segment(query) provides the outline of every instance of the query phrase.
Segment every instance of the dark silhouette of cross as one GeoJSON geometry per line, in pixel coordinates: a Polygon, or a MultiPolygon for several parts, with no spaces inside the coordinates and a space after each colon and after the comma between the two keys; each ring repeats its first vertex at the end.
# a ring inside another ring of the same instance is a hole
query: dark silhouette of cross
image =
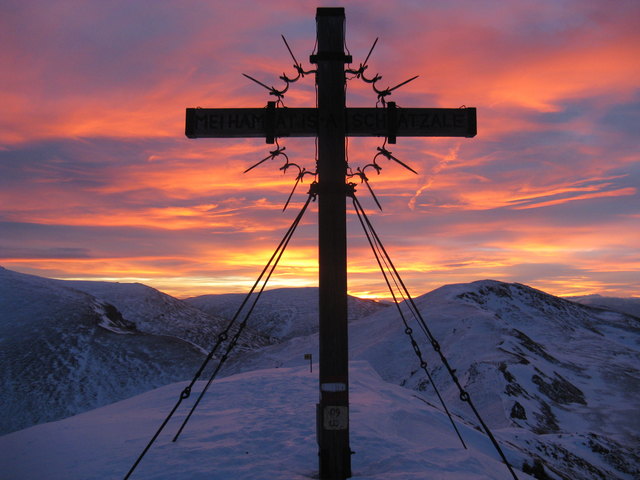
{"type": "Polygon", "coordinates": [[[316,64],[317,108],[279,108],[276,102],[269,102],[266,108],[188,108],[186,112],[186,135],[190,138],[210,138],[265,137],[268,144],[280,137],[318,137],[317,188],[319,219],[319,367],[320,400],[317,406],[317,430],[320,478],[341,480],[351,476],[351,452],[349,441],[348,332],[347,325],[347,292],[346,185],[345,136],[384,136],[389,143],[395,143],[397,136],[423,136],[472,137],[476,135],[476,108],[397,108],[395,102],[384,102],[384,108],[347,108],[345,100],[346,64],[352,60],[344,51],[344,28],[345,14],[343,8],[318,8],[316,16],[317,26],[317,53],[311,56],[310,62],[316,64]]]}

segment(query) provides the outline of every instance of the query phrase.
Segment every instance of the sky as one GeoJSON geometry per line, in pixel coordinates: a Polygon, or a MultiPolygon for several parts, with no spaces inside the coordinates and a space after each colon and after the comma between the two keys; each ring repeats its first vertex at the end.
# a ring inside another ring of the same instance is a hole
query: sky
{"type": "MultiPolygon", "coordinates": [[[[272,87],[283,88],[282,75],[295,76],[292,59],[280,35],[284,35],[298,61],[308,70],[315,43],[317,6],[346,7],[346,45],[357,69],[378,37],[366,72],[381,75],[379,89],[419,76],[386,98],[401,107],[477,107],[478,133],[474,138],[403,138],[385,147],[419,174],[380,158],[381,174],[367,170],[371,186],[384,209],[378,210],[365,185],[358,185],[356,193],[411,293],[416,296],[446,284],[492,279],[523,283],[556,295],[640,296],[640,149],[638,143],[640,129],[640,3],[634,0],[396,1],[368,0],[337,3],[296,1],[94,0],[4,0],[0,6],[0,249],[0,265],[16,271],[55,278],[141,282],[178,297],[248,291],[305,202],[312,177],[304,177],[286,211],[282,211],[297,176],[277,158],[243,174],[275,148],[261,139],[189,139],[184,136],[185,107],[263,107],[275,97],[241,74],[246,73],[272,87]]],[[[317,205],[312,203],[268,286],[317,286],[317,205]]],[[[385,285],[352,208],[348,208],[349,293],[365,297],[385,297],[385,285]]],[[[371,163],[384,138],[349,138],[348,163],[353,170],[371,163]]],[[[291,162],[315,170],[315,138],[279,139],[291,162]]],[[[315,79],[311,73],[290,86],[283,100],[287,107],[315,107],[315,79]]],[[[370,85],[355,77],[347,82],[347,106],[375,108],[377,98],[370,85]]]]}

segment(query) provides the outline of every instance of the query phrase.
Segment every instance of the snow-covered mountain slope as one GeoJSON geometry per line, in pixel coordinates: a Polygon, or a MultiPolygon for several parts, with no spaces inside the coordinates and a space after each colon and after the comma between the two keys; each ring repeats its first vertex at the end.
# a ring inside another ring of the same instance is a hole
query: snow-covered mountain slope
{"type": "MultiPolygon", "coordinates": [[[[166,335],[186,340],[201,348],[204,352],[208,352],[215,343],[219,333],[227,326],[228,320],[212,310],[206,313],[190,304],[142,284],[82,281],[57,281],[62,284],[90,294],[117,307],[125,319],[134,322],[139,331],[160,335],[166,335]]],[[[238,346],[238,351],[251,350],[267,344],[268,340],[264,335],[256,333],[249,324],[244,331],[238,346]]]]}
{"type": "MultiPolygon", "coordinates": [[[[640,477],[640,351],[640,327],[638,319],[621,313],[592,308],[555,297],[522,285],[488,281],[446,286],[418,298],[416,302],[429,328],[439,343],[460,381],[491,428],[512,429],[513,435],[508,440],[530,458],[541,462],[550,478],[575,479],[630,479],[640,477]]],[[[388,309],[352,323],[350,330],[350,358],[367,360],[385,380],[422,392],[435,404],[437,400],[427,377],[421,369],[396,309],[388,309]]],[[[317,354],[317,334],[256,351],[231,364],[226,372],[233,373],[262,367],[302,365],[305,353],[317,354]]],[[[459,398],[459,392],[418,326],[413,322],[412,327],[435,382],[451,410],[473,422],[473,416],[459,398]]]]}
{"type": "Polygon", "coordinates": [[[114,306],[88,294],[48,279],[18,273],[0,268],[0,362],[1,366],[0,389],[0,432],[4,433],[24,428],[34,424],[59,419],[123,399],[162,385],[191,377],[203,359],[203,355],[188,343],[171,337],[145,334],[138,331],[133,323],[126,320],[114,306]]]}
{"type": "MultiPolygon", "coordinates": [[[[469,392],[478,410],[519,466],[533,464],[536,478],[557,480],[640,479],[640,327],[638,318],[603,308],[594,308],[554,297],[522,285],[483,281],[443,287],[418,298],[416,303],[465,390],[469,392]]],[[[149,300],[150,317],[143,317],[144,299],[154,296],[145,286],[109,284],[71,284],[0,270],[0,329],[4,423],[28,413],[27,424],[58,418],[116,400],[112,392],[118,390],[121,398],[171,381],[191,379],[202,357],[182,342],[167,336],[139,334],[134,317],[157,318],[164,310],[149,300]]],[[[350,358],[365,361],[386,381],[409,389],[431,405],[438,405],[432,386],[422,370],[394,306],[350,322],[350,358]]],[[[227,375],[274,367],[297,367],[295,379],[310,367],[303,355],[310,352],[317,361],[317,334],[297,337],[233,357],[221,374],[227,375]]],[[[263,332],[272,327],[272,312],[291,312],[281,317],[286,327],[273,330],[272,342],[318,320],[308,291],[275,292],[261,300],[262,315],[252,319],[263,332]]],[[[450,410],[461,420],[463,431],[477,423],[416,322],[410,324],[430,371],[450,410]]],[[[370,440],[379,450],[368,460],[386,472],[400,472],[397,476],[368,473],[361,478],[424,478],[424,471],[441,468],[440,457],[416,465],[417,477],[407,476],[404,463],[394,464],[392,459],[403,442],[391,440],[390,450],[380,450],[388,439],[387,429],[410,428],[412,412],[398,425],[390,421],[379,427],[378,438],[370,440]]],[[[277,397],[288,393],[281,383],[262,371],[237,377],[254,380],[243,384],[243,399],[234,396],[226,413],[258,421],[251,413],[241,413],[241,403],[261,402],[270,388],[277,397]],[[263,374],[275,382],[270,386],[255,379],[263,374]]],[[[235,458],[237,441],[223,434],[220,454],[230,452],[232,459],[223,478],[265,478],[235,458]]],[[[439,471],[435,478],[503,478],[473,466],[483,465],[474,452],[465,460],[466,470],[439,471]]],[[[266,429],[251,429],[268,451],[274,439],[268,428],[295,420],[277,421],[281,409],[273,407],[266,429]]],[[[357,395],[352,397],[352,409],[379,415],[381,411],[363,396],[364,406],[357,406],[357,395]]],[[[206,322],[191,324],[189,314],[176,319],[177,329],[202,329],[206,322]]],[[[163,408],[154,409],[155,418],[164,417],[179,394],[179,387],[163,408]]],[[[204,431],[189,452],[212,448],[204,431]]],[[[495,455],[488,442],[481,444],[470,441],[484,454],[495,455]]],[[[294,441],[278,446],[297,452],[294,441]]],[[[290,478],[304,478],[306,470],[297,470],[290,478]]],[[[255,461],[266,465],[273,459],[261,457],[255,461]]],[[[170,461],[181,466],[182,453],[170,461]]],[[[311,447],[311,464],[315,465],[315,446],[311,447]]],[[[258,345],[249,339],[245,351],[258,345]]],[[[229,435],[229,422],[220,428],[229,435]]],[[[383,405],[390,403],[380,397],[374,398],[383,405]]],[[[369,379],[374,388],[386,388],[369,379]]],[[[162,320],[171,326],[170,315],[162,320]]],[[[449,459],[447,449],[439,454],[449,459]]],[[[22,428],[13,423],[6,429],[22,428]]]]}
{"type": "MultiPolygon", "coordinates": [[[[132,479],[215,480],[297,480],[317,478],[317,447],[315,439],[315,404],[317,400],[317,376],[304,367],[254,371],[222,379],[214,383],[177,442],[170,441],[185,413],[180,410],[135,470],[132,479]]],[[[353,362],[350,367],[352,409],[350,420],[353,480],[507,480],[512,478],[505,466],[498,460],[481,434],[467,425],[459,426],[469,445],[469,450],[463,449],[442,413],[426,404],[411,391],[385,382],[364,362],[353,362]]],[[[136,397],[61,421],[41,425],[0,437],[0,470],[5,478],[16,480],[38,479],[57,480],[96,480],[123,478],[175,402],[185,384],[172,384],[136,397]]],[[[507,458],[521,468],[523,460],[521,453],[506,446],[507,458]]],[[[530,476],[519,472],[519,480],[532,480],[530,476]]],[[[199,393],[203,383],[198,381],[193,393],[199,393]]]]}
{"type": "Polygon", "coordinates": [[[595,294],[591,295],[574,297],[567,297],[567,299],[576,302],[598,308],[616,311],[640,318],[640,298],[628,298],[608,297],[595,294]]]}
{"type": "MultiPolygon", "coordinates": [[[[283,288],[270,290],[263,292],[251,316],[250,325],[261,333],[270,337],[277,342],[300,336],[309,335],[318,331],[318,290],[315,286],[306,288],[283,288]]],[[[232,318],[246,296],[242,294],[223,294],[219,295],[206,295],[185,299],[186,302],[209,314],[232,318]]],[[[385,308],[388,304],[349,296],[348,300],[349,322],[364,317],[385,308]]],[[[258,293],[253,293],[249,300],[248,305],[252,304],[258,293]]]]}

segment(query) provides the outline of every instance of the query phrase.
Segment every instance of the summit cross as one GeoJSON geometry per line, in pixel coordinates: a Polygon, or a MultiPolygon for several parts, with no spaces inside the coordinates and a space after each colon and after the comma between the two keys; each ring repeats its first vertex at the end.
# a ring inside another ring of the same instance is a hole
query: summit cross
{"type": "Polygon", "coordinates": [[[351,477],[351,450],[349,442],[349,411],[347,293],[346,178],[345,138],[349,136],[386,136],[388,143],[395,143],[398,136],[425,137],[472,137],[476,135],[476,108],[397,108],[395,102],[388,102],[385,108],[347,108],[345,96],[346,74],[344,65],[351,63],[351,56],[344,52],[345,8],[318,8],[316,13],[317,35],[317,53],[309,59],[316,66],[317,108],[278,108],[275,102],[268,102],[267,108],[187,108],[185,133],[188,138],[220,138],[265,137],[268,144],[280,137],[317,137],[318,150],[317,169],[319,270],[319,381],[320,399],[316,409],[316,417],[320,479],[342,480],[351,477]]]}

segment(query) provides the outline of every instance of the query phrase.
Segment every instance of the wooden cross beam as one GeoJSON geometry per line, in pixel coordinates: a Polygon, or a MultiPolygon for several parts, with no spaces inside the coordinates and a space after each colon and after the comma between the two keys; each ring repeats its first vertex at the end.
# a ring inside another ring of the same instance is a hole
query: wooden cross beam
{"type": "MultiPolygon", "coordinates": [[[[322,115],[316,108],[276,108],[275,102],[268,102],[267,108],[187,108],[185,135],[190,138],[238,138],[265,137],[268,143],[274,143],[274,138],[291,137],[317,137],[320,125],[328,126],[336,123],[336,119],[331,116],[322,115]]],[[[388,102],[386,108],[344,108],[346,135],[354,137],[372,136],[387,137],[390,143],[395,143],[396,137],[474,137],[476,133],[476,108],[397,108],[395,102],[388,102]]]]}
{"type": "Polygon", "coordinates": [[[395,143],[397,136],[428,137],[472,137],[476,135],[476,108],[397,108],[394,102],[388,102],[385,108],[347,108],[345,98],[346,73],[344,65],[352,60],[344,51],[344,26],[345,14],[343,8],[318,8],[316,13],[318,50],[309,60],[316,65],[317,108],[277,108],[275,102],[269,102],[265,108],[236,108],[230,109],[190,108],[186,110],[186,135],[190,138],[219,138],[264,137],[269,144],[279,137],[318,137],[317,186],[318,200],[319,278],[319,365],[320,400],[317,406],[317,432],[320,478],[342,480],[351,476],[351,451],[349,443],[348,333],[347,326],[347,287],[346,184],[345,137],[350,136],[386,136],[388,143],[395,143]]]}

